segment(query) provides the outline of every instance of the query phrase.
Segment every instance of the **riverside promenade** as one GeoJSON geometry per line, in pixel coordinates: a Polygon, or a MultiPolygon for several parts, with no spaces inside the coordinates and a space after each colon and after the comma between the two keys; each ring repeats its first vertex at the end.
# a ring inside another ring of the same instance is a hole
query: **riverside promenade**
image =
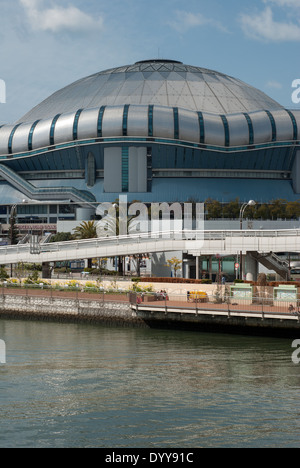
{"type": "Polygon", "coordinates": [[[258,298],[254,300],[245,299],[239,300],[226,296],[207,295],[204,299],[196,297],[190,297],[186,294],[157,292],[153,293],[104,292],[106,291],[90,292],[82,290],[58,290],[54,288],[47,288],[1,287],[0,292],[0,318],[61,321],[94,322],[111,325],[184,330],[217,332],[288,337],[300,338],[300,309],[297,302],[286,301],[278,303],[268,299],[258,298]]]}

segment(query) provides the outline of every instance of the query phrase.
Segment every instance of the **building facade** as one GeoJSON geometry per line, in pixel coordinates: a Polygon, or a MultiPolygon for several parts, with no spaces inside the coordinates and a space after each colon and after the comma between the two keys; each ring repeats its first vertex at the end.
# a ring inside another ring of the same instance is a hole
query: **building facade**
{"type": "Polygon", "coordinates": [[[8,223],[12,205],[17,205],[18,222],[24,226],[37,223],[48,225],[48,231],[60,221],[78,221],[90,219],[99,203],[114,201],[121,194],[127,194],[129,202],[135,200],[147,203],[156,202],[186,202],[192,200],[202,202],[209,198],[225,202],[238,198],[243,202],[253,199],[264,203],[280,197],[292,201],[300,199],[300,111],[286,109],[260,91],[239,80],[221,73],[168,60],[150,60],[101,72],[82,79],[58,91],[29,112],[17,122],[0,127],[0,223],[8,223]]]}

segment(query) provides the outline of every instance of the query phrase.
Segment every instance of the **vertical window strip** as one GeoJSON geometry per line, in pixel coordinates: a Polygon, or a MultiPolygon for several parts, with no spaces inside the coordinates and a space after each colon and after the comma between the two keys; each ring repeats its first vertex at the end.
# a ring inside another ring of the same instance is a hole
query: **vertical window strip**
{"type": "Polygon", "coordinates": [[[154,107],[153,105],[149,105],[148,112],[148,135],[149,137],[153,137],[153,115],[154,107]]]}
{"type": "Polygon", "coordinates": [[[102,138],[103,119],[104,114],[106,107],[107,106],[102,106],[99,111],[97,127],[97,136],[98,138],[102,138]]]}
{"type": "Polygon", "coordinates": [[[73,129],[73,140],[77,140],[78,138],[78,124],[79,118],[83,110],[84,109],[79,109],[76,113],[74,120],[73,129]]]}
{"type": "Polygon", "coordinates": [[[178,108],[173,108],[174,120],[174,139],[179,139],[179,115],[178,108]]]}
{"type": "Polygon", "coordinates": [[[149,147],[147,149],[147,192],[151,192],[152,190],[152,149],[153,148],[149,147]]]}
{"type": "Polygon", "coordinates": [[[285,109],[286,111],[289,115],[292,121],[293,127],[293,140],[297,140],[298,138],[298,127],[297,122],[294,115],[293,114],[290,110],[286,109],[285,109]]]}
{"type": "Polygon", "coordinates": [[[277,138],[277,133],[275,120],[273,116],[270,111],[266,110],[265,111],[270,119],[272,130],[272,142],[275,142],[277,138]]]}
{"type": "Polygon", "coordinates": [[[12,145],[13,139],[15,132],[17,129],[21,124],[17,124],[13,129],[11,132],[8,143],[8,153],[11,154],[12,154],[12,145]]]}
{"type": "Polygon", "coordinates": [[[254,143],[254,131],[253,124],[250,117],[248,113],[244,113],[244,115],[246,119],[248,124],[249,134],[249,145],[253,145],[254,143]]]}
{"type": "Polygon", "coordinates": [[[202,112],[198,112],[198,116],[200,132],[200,143],[203,144],[205,143],[205,130],[203,114],[202,112]]]}
{"type": "Polygon", "coordinates": [[[128,192],[129,190],[129,148],[127,147],[123,147],[122,150],[122,192],[128,192]]]}
{"type": "Polygon", "coordinates": [[[129,105],[125,105],[124,107],[123,116],[123,122],[122,126],[123,130],[123,136],[127,136],[128,128],[128,117],[129,105]]]}
{"type": "Polygon", "coordinates": [[[230,146],[230,137],[229,126],[228,121],[225,115],[221,115],[222,121],[223,121],[225,136],[225,146],[228,147],[230,146]]]}
{"type": "Polygon", "coordinates": [[[33,134],[34,130],[36,126],[39,122],[41,120],[38,120],[34,122],[30,130],[28,140],[28,150],[31,151],[32,151],[33,147],[32,148],[33,134]]]}
{"type": "Polygon", "coordinates": [[[50,132],[50,146],[53,146],[54,144],[54,140],[55,126],[57,121],[61,114],[57,114],[54,118],[51,125],[50,132]]]}

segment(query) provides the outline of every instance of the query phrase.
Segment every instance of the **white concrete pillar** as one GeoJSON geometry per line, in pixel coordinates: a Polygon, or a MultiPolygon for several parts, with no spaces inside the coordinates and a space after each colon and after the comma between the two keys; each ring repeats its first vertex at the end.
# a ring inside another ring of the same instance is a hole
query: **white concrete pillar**
{"type": "Polygon", "coordinates": [[[196,256],[196,280],[199,280],[199,256],[196,256]]]}
{"type": "Polygon", "coordinates": [[[249,281],[256,281],[258,276],[258,263],[259,262],[249,255],[245,255],[247,256],[243,256],[244,262],[244,273],[246,276],[246,280],[249,281]]]}

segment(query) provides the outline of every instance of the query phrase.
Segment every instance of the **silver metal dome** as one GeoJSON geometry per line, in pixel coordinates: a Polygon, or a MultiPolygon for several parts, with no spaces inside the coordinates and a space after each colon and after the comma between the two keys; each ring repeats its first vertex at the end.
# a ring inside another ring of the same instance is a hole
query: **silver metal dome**
{"type": "Polygon", "coordinates": [[[79,109],[95,108],[102,106],[121,106],[125,104],[146,106],[150,105],[165,106],[171,108],[175,107],[191,111],[199,111],[217,114],[230,114],[263,110],[272,111],[282,109],[282,106],[259,90],[239,80],[218,72],[202,68],[185,65],[180,62],[167,60],[152,60],[138,62],[133,65],[125,66],[104,71],[79,80],[58,91],[30,111],[17,122],[33,122],[38,119],[48,119],[60,114],[75,112],[79,109]]]}
{"type": "Polygon", "coordinates": [[[120,138],[147,138],[200,145],[210,145],[221,148],[225,147],[238,150],[242,146],[246,150],[248,146],[269,143],[298,141],[300,137],[300,111],[287,110],[262,92],[238,80],[218,72],[186,65],[176,61],[160,60],[138,62],[133,65],[107,70],[80,80],[58,91],[33,109],[13,125],[0,126],[0,155],[6,156],[17,155],[22,158],[26,152],[38,151],[49,147],[81,141],[82,144],[89,139],[101,138],[105,139],[120,138]]]}

